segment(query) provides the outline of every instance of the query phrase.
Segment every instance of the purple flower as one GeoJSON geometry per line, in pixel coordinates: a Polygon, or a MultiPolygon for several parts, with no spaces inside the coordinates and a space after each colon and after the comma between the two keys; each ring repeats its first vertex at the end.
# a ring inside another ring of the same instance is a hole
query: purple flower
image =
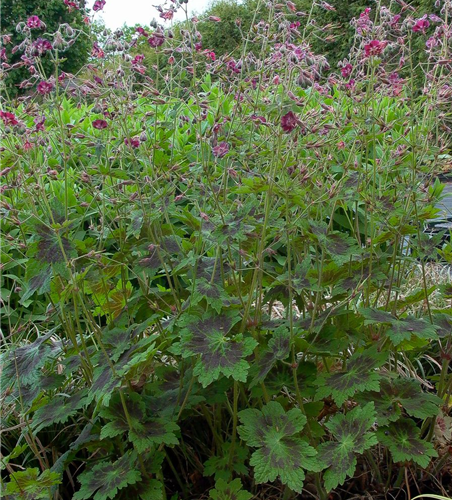
{"type": "Polygon", "coordinates": [[[96,12],[101,10],[104,8],[106,1],[104,0],[97,0],[94,2],[93,9],[96,12]]]}
{"type": "Polygon", "coordinates": [[[159,33],[154,33],[148,38],[148,42],[151,47],[156,48],[162,45],[164,45],[163,44],[165,40],[163,35],[159,33]]]}
{"type": "Polygon", "coordinates": [[[106,121],[102,119],[97,119],[92,122],[93,127],[96,129],[101,130],[107,128],[108,124],[107,121],[106,121]]]}
{"type": "Polygon", "coordinates": [[[135,137],[130,139],[126,138],[124,139],[124,143],[129,146],[133,148],[137,148],[140,146],[140,142],[139,138],[135,137]]]}
{"type": "Polygon", "coordinates": [[[291,111],[288,112],[288,113],[281,117],[281,126],[284,132],[289,133],[293,131],[297,126],[300,123],[298,119],[295,114],[291,111]]]}
{"type": "Polygon", "coordinates": [[[105,53],[104,52],[97,42],[94,42],[93,47],[91,53],[92,56],[95,57],[99,58],[103,58],[105,57],[105,53]]]}
{"type": "Polygon", "coordinates": [[[41,38],[37,38],[33,43],[32,45],[33,51],[32,51],[34,56],[38,56],[45,55],[46,51],[52,50],[52,46],[50,42],[48,40],[41,38]]]}
{"type": "Polygon", "coordinates": [[[346,63],[341,69],[341,73],[344,78],[348,78],[352,72],[353,68],[351,64],[350,63],[346,63]]]}
{"type": "Polygon", "coordinates": [[[214,156],[220,158],[224,157],[229,151],[229,144],[224,141],[214,147],[212,151],[214,156]]]}
{"type": "Polygon", "coordinates": [[[29,28],[34,29],[34,28],[38,29],[42,27],[44,27],[44,23],[42,22],[38,16],[34,15],[27,19],[27,23],[26,23],[29,28]]]}
{"type": "Polygon", "coordinates": [[[37,88],[37,92],[42,95],[46,95],[50,93],[53,89],[54,88],[54,84],[52,82],[48,81],[42,81],[38,84],[37,88]]]}
{"type": "Polygon", "coordinates": [[[418,19],[412,29],[415,32],[421,32],[425,34],[426,29],[430,26],[430,24],[428,20],[424,17],[425,18],[418,19]]]}
{"type": "Polygon", "coordinates": [[[379,55],[381,54],[387,45],[388,42],[384,41],[373,40],[364,46],[364,48],[366,57],[374,56],[379,55]]]}
{"type": "Polygon", "coordinates": [[[14,114],[10,112],[8,112],[0,111],[0,117],[5,125],[9,126],[13,126],[18,124],[18,122],[14,114]]]}

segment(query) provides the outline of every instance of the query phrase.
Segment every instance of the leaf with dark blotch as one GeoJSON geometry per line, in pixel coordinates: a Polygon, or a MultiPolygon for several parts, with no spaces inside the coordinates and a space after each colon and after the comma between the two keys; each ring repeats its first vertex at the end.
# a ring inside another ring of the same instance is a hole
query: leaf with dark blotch
{"type": "Polygon", "coordinates": [[[192,296],[192,305],[196,305],[198,303],[203,299],[220,315],[221,310],[226,303],[228,299],[228,295],[222,287],[218,284],[211,283],[204,279],[202,278],[196,280],[195,288],[194,292],[192,296]]]}
{"type": "Polygon", "coordinates": [[[164,486],[160,481],[156,479],[145,478],[145,479],[133,485],[130,485],[125,492],[125,498],[129,499],[138,500],[164,500],[164,494],[163,496],[164,486]]]}
{"type": "Polygon", "coordinates": [[[35,433],[50,425],[60,423],[64,423],[81,408],[86,404],[87,400],[85,391],[82,391],[69,397],[61,396],[56,396],[49,400],[44,400],[43,405],[35,411],[32,421],[32,426],[35,433]]]}
{"type": "Polygon", "coordinates": [[[257,363],[258,373],[252,382],[251,387],[257,383],[265,379],[265,378],[277,361],[285,360],[289,355],[291,346],[290,333],[286,327],[279,327],[274,332],[271,339],[269,341],[267,349],[257,363]]]}
{"type": "Polygon", "coordinates": [[[179,427],[173,421],[166,419],[149,419],[146,415],[146,409],[144,400],[140,394],[132,392],[123,395],[128,415],[125,414],[120,395],[116,393],[112,398],[109,407],[101,410],[101,416],[112,421],[102,427],[100,436],[102,440],[108,437],[114,437],[125,432],[128,432],[129,439],[134,445],[139,454],[147,450],[154,444],[165,444],[167,445],[178,444],[178,440],[174,433],[179,431],[179,427]]]}
{"type": "Polygon", "coordinates": [[[400,405],[412,417],[423,419],[437,415],[442,401],[440,398],[433,394],[423,392],[420,385],[417,381],[410,379],[402,378],[390,379],[386,378],[381,380],[379,392],[373,391],[357,395],[357,400],[363,404],[370,401],[375,403],[377,414],[377,421],[380,426],[387,425],[389,422],[398,420],[401,415],[400,405]]]}
{"type": "Polygon", "coordinates": [[[393,321],[390,328],[385,332],[395,346],[399,345],[405,340],[409,341],[412,336],[424,339],[437,339],[436,327],[425,320],[409,317],[409,318],[393,321]]]}
{"type": "Polygon", "coordinates": [[[315,383],[319,387],[316,396],[316,401],[331,396],[339,407],[349,398],[360,392],[367,390],[375,391],[379,391],[381,375],[375,370],[384,364],[387,357],[387,353],[379,353],[373,348],[361,353],[356,353],[349,359],[346,370],[335,372],[323,373],[319,375],[315,383]]]}
{"type": "Polygon", "coordinates": [[[39,237],[37,247],[37,258],[42,262],[50,264],[66,263],[66,259],[72,258],[76,256],[73,247],[67,238],[56,233],[52,228],[42,225],[37,228],[37,233],[39,237]]]}
{"type": "Polygon", "coordinates": [[[129,431],[129,439],[133,444],[138,453],[143,453],[151,448],[154,444],[159,445],[163,444],[168,445],[175,445],[179,444],[178,438],[174,434],[180,430],[177,424],[166,419],[153,419],[138,423],[129,431]]]}
{"type": "Polygon", "coordinates": [[[335,414],[325,425],[326,427],[334,437],[335,441],[323,443],[319,445],[319,459],[329,468],[324,472],[325,487],[327,491],[331,491],[339,485],[343,484],[347,477],[353,477],[357,463],[356,454],[361,454],[368,449],[377,443],[376,434],[370,431],[375,421],[375,410],[372,402],[363,407],[357,407],[346,414],[335,414]]]}
{"type": "Polygon", "coordinates": [[[170,254],[178,254],[182,251],[181,250],[180,238],[176,236],[165,236],[160,242],[160,246],[161,246],[163,250],[170,254]]]}
{"type": "Polygon", "coordinates": [[[283,484],[285,484],[294,491],[301,493],[305,476],[304,470],[319,470],[319,464],[316,459],[317,452],[298,436],[306,424],[306,418],[300,410],[295,408],[286,413],[281,405],[277,402],[271,401],[260,410],[254,409],[249,409],[239,412],[239,418],[242,424],[238,429],[239,435],[249,446],[259,448],[252,455],[250,463],[254,468],[254,478],[257,483],[274,482],[278,476],[283,484]]]}
{"type": "Polygon", "coordinates": [[[114,462],[110,462],[104,461],[84,471],[79,477],[81,488],[73,497],[74,500],[83,500],[87,499],[100,500],[106,500],[116,498],[118,491],[131,484],[137,483],[141,478],[141,474],[137,469],[135,453],[125,453],[121,458],[114,462]]]}
{"type": "Polygon", "coordinates": [[[391,423],[386,427],[379,428],[377,434],[379,442],[389,449],[395,462],[414,462],[424,469],[427,468],[432,457],[436,457],[437,453],[434,449],[431,443],[420,437],[420,430],[412,419],[402,419],[391,423]]]}
{"type": "Polygon", "coordinates": [[[382,323],[391,324],[396,318],[391,314],[385,311],[379,309],[371,308],[360,308],[359,312],[365,319],[365,324],[377,324],[382,323]]]}
{"type": "Polygon", "coordinates": [[[138,266],[144,270],[149,271],[154,271],[158,270],[162,267],[162,263],[157,250],[155,247],[146,257],[141,258],[138,263],[138,266]]]}
{"type": "Polygon", "coordinates": [[[28,500],[49,499],[49,489],[53,486],[61,483],[61,475],[48,469],[39,474],[39,468],[28,468],[21,471],[17,471],[10,474],[10,481],[3,486],[2,490],[5,500],[13,499],[28,500]]]}
{"type": "Polygon", "coordinates": [[[434,320],[434,324],[437,328],[437,333],[440,338],[444,338],[452,334],[452,315],[441,313],[443,314],[435,314],[433,318],[434,320]]]}
{"type": "Polygon", "coordinates": [[[3,371],[1,375],[2,380],[2,384],[9,385],[15,380],[24,385],[28,385],[36,383],[40,375],[40,371],[48,359],[51,354],[51,348],[47,342],[53,334],[53,331],[36,339],[33,343],[16,348],[9,351],[1,356],[3,371]]]}
{"type": "Polygon", "coordinates": [[[233,473],[247,475],[248,473],[248,467],[245,466],[245,462],[248,457],[248,448],[241,446],[236,443],[234,447],[234,456],[231,464],[229,463],[230,459],[230,443],[225,443],[222,447],[222,456],[214,456],[208,459],[204,464],[204,469],[203,476],[214,476],[215,480],[222,479],[225,481],[231,481],[233,473]]]}
{"type": "Polygon", "coordinates": [[[215,315],[207,314],[201,319],[188,316],[184,320],[186,326],[182,332],[182,339],[180,345],[174,348],[185,358],[199,355],[200,358],[195,367],[194,373],[200,382],[205,387],[222,375],[244,382],[248,373],[249,365],[245,359],[253,350],[257,343],[253,338],[236,335],[228,335],[232,327],[241,317],[237,315],[215,315]]]}
{"type": "Polygon", "coordinates": [[[209,497],[213,500],[250,500],[253,496],[252,494],[242,489],[242,485],[241,480],[238,478],[230,482],[225,481],[227,480],[220,479],[216,482],[214,490],[213,488],[209,493],[209,497]]]}

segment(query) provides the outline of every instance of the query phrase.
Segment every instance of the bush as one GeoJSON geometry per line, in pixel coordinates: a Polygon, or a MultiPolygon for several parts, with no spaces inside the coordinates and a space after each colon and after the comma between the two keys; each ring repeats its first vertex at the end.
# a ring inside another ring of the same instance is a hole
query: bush
{"type": "MultiPolygon", "coordinates": [[[[413,91],[413,74],[404,80],[393,68],[403,53],[408,71],[411,67],[409,47],[416,38],[427,38],[408,10],[395,28],[384,16],[375,22],[364,12],[354,49],[338,72],[329,70],[326,58],[311,49],[288,4],[272,8],[269,19],[252,25],[248,42],[260,51],[213,57],[211,48],[198,46],[198,21],[188,21],[172,34],[161,26],[140,34],[162,63],[151,82],[144,59],[128,52],[129,44],[119,32],[98,41],[83,81],[55,72],[55,81],[40,79],[35,95],[22,99],[16,108],[7,101],[0,115],[4,139],[2,149],[1,289],[3,438],[2,489],[7,498],[140,499],[196,498],[279,499],[370,494],[396,496],[402,489],[424,493],[450,489],[450,458],[446,444],[450,425],[451,289],[427,278],[428,258],[452,264],[451,243],[423,233],[425,222],[436,217],[443,187],[434,176],[450,158],[446,142],[450,127],[450,52],[447,17],[438,22],[421,96],[413,91]]],[[[208,22],[220,27],[221,20],[212,16],[208,22]]]]}

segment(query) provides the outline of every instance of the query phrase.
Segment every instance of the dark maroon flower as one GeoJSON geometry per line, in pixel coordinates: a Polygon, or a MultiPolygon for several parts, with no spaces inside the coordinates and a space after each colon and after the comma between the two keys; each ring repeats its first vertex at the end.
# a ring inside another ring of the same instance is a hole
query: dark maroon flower
{"type": "Polygon", "coordinates": [[[212,51],[208,51],[206,54],[207,58],[208,58],[213,61],[215,61],[216,57],[215,53],[212,51]]]}
{"type": "Polygon", "coordinates": [[[428,20],[424,17],[425,18],[418,19],[412,29],[415,32],[420,32],[425,34],[426,29],[430,26],[430,24],[428,20]]]}
{"type": "Polygon", "coordinates": [[[45,127],[44,125],[45,123],[46,118],[45,115],[41,115],[34,118],[35,128],[35,132],[42,131],[44,131],[45,127]]]}
{"type": "Polygon", "coordinates": [[[138,32],[139,34],[144,36],[148,36],[148,33],[141,27],[137,27],[136,30],[137,34],[138,32]]]}
{"type": "Polygon", "coordinates": [[[341,73],[344,78],[348,78],[352,72],[353,68],[351,64],[350,63],[346,63],[341,69],[341,73]]]}
{"type": "Polygon", "coordinates": [[[106,57],[105,56],[105,54],[101,47],[99,46],[97,42],[94,42],[91,54],[92,54],[93,57],[102,58],[106,57]]]}
{"type": "Polygon", "coordinates": [[[300,123],[298,119],[295,114],[291,111],[288,112],[288,113],[281,117],[281,126],[284,132],[289,133],[293,131],[297,126],[300,123]]]}
{"type": "Polygon", "coordinates": [[[13,126],[18,124],[18,121],[13,113],[9,112],[0,111],[0,117],[5,125],[9,126],[13,126]]]}
{"type": "Polygon", "coordinates": [[[130,139],[126,138],[124,139],[124,143],[129,146],[133,148],[137,148],[140,146],[140,142],[139,138],[135,137],[130,139]]]}
{"type": "Polygon", "coordinates": [[[38,38],[33,42],[32,47],[32,52],[34,56],[38,56],[45,55],[46,51],[52,50],[52,46],[50,42],[48,40],[40,38],[38,38]]]}
{"type": "Polygon", "coordinates": [[[160,17],[164,19],[165,20],[172,20],[174,15],[174,11],[170,9],[170,10],[160,13],[160,17]]]}
{"type": "Polygon", "coordinates": [[[132,61],[132,64],[139,64],[143,62],[145,57],[143,54],[137,54],[132,61]]]}
{"type": "Polygon", "coordinates": [[[94,2],[93,9],[96,12],[100,11],[104,8],[106,1],[104,0],[97,0],[94,2]]]}
{"type": "Polygon", "coordinates": [[[71,11],[74,9],[78,10],[79,9],[79,5],[78,1],[70,0],[64,0],[65,5],[68,6],[68,10],[71,11]]]}
{"type": "Polygon", "coordinates": [[[42,95],[46,95],[50,93],[53,89],[54,88],[54,84],[52,82],[48,81],[42,81],[38,84],[37,88],[37,92],[42,95]]]}
{"type": "Polygon", "coordinates": [[[372,40],[372,41],[365,45],[364,48],[366,57],[376,56],[381,54],[387,45],[387,41],[372,40]]]}
{"type": "Polygon", "coordinates": [[[92,124],[95,129],[101,130],[107,128],[108,124],[107,121],[101,119],[97,119],[93,121],[92,124]]]}
{"type": "Polygon", "coordinates": [[[194,45],[196,51],[199,52],[202,50],[202,43],[200,42],[196,42],[194,45]]]}
{"type": "Polygon", "coordinates": [[[214,147],[212,151],[214,156],[220,158],[224,157],[229,151],[229,144],[224,141],[214,147]]]}
{"type": "Polygon", "coordinates": [[[163,44],[165,40],[163,35],[154,33],[148,38],[148,42],[151,47],[156,48],[162,45],[164,45],[163,44]]]}
{"type": "Polygon", "coordinates": [[[40,19],[38,16],[34,15],[27,19],[27,26],[32,29],[36,28],[37,29],[38,29],[44,26],[44,24],[40,19]]]}

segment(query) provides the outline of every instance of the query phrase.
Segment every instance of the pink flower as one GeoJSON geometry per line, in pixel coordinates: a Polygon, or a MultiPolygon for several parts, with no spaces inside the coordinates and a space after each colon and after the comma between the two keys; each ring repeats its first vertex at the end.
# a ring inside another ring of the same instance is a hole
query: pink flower
{"type": "Polygon", "coordinates": [[[210,16],[207,18],[211,21],[216,22],[221,22],[221,18],[216,16],[210,16]]]}
{"type": "Polygon", "coordinates": [[[0,117],[3,121],[3,123],[7,126],[13,126],[18,124],[18,121],[13,113],[9,112],[0,111],[0,117]]]}
{"type": "Polygon", "coordinates": [[[288,8],[291,12],[296,12],[297,9],[295,4],[293,2],[289,1],[286,4],[288,8]]]}
{"type": "Polygon", "coordinates": [[[42,27],[44,27],[44,25],[38,16],[34,15],[27,19],[27,23],[26,23],[29,28],[34,29],[34,28],[38,29],[42,27]]]}
{"type": "Polygon", "coordinates": [[[202,50],[202,43],[200,42],[196,42],[194,45],[196,51],[198,52],[202,50]]]}
{"type": "Polygon", "coordinates": [[[165,40],[163,35],[154,33],[148,38],[148,42],[151,47],[156,48],[162,45],[164,45],[163,44],[165,40]]]}
{"type": "Polygon", "coordinates": [[[32,52],[34,56],[38,56],[45,55],[47,51],[52,50],[52,46],[50,42],[47,40],[42,38],[38,38],[33,42],[32,47],[32,52]]]}
{"type": "Polygon", "coordinates": [[[224,141],[219,144],[213,148],[213,155],[216,157],[221,158],[225,156],[229,151],[229,146],[227,142],[224,141]]]}
{"type": "Polygon", "coordinates": [[[353,67],[350,63],[346,63],[341,69],[341,73],[344,78],[348,78],[351,74],[352,73],[353,67]]]}
{"type": "Polygon", "coordinates": [[[148,36],[148,34],[142,27],[138,27],[137,29],[136,27],[136,32],[140,34],[140,35],[147,36],[148,36]]]}
{"type": "Polygon", "coordinates": [[[38,84],[37,88],[37,92],[42,95],[46,95],[50,93],[53,89],[54,88],[54,84],[52,82],[48,81],[42,81],[38,84]]]}
{"type": "Polygon", "coordinates": [[[426,29],[430,26],[430,25],[429,21],[425,18],[420,18],[422,19],[418,19],[412,29],[415,32],[420,32],[425,34],[426,29]]]}
{"type": "Polygon", "coordinates": [[[97,42],[94,42],[91,54],[94,57],[100,58],[104,58],[105,56],[105,54],[101,47],[99,46],[97,42]]]}
{"type": "Polygon", "coordinates": [[[45,115],[41,115],[40,117],[38,116],[34,118],[35,128],[35,132],[42,131],[46,130],[45,129],[45,122],[46,118],[45,115]]]}
{"type": "Polygon", "coordinates": [[[94,2],[93,9],[96,12],[100,11],[104,8],[106,1],[104,0],[97,0],[94,2]]]}
{"type": "Polygon", "coordinates": [[[372,40],[372,41],[365,45],[364,48],[366,57],[376,56],[381,54],[387,45],[388,42],[384,41],[372,40]]]}
{"type": "Polygon", "coordinates": [[[24,144],[24,150],[27,151],[31,150],[33,148],[33,144],[31,143],[27,140],[26,140],[24,144]]]}
{"type": "Polygon", "coordinates": [[[216,57],[215,53],[213,51],[211,52],[207,52],[207,57],[213,61],[215,61],[216,57]]]}
{"type": "Polygon", "coordinates": [[[322,1],[320,5],[323,8],[328,11],[335,11],[336,9],[331,5],[324,1],[322,1]]]}
{"type": "Polygon", "coordinates": [[[281,126],[284,132],[289,133],[293,131],[297,126],[300,123],[298,119],[295,114],[291,111],[288,112],[288,113],[281,117],[281,126]]]}
{"type": "Polygon", "coordinates": [[[93,121],[92,124],[95,129],[102,130],[106,128],[107,128],[108,124],[107,121],[101,119],[97,119],[93,121]]]}
{"type": "Polygon", "coordinates": [[[160,13],[160,17],[164,19],[165,20],[172,20],[174,15],[174,11],[170,9],[170,10],[160,13]]]}
{"type": "Polygon", "coordinates": [[[135,57],[132,61],[132,65],[138,64],[142,63],[145,57],[143,54],[139,54],[135,56],[135,57]]]}
{"type": "Polygon", "coordinates": [[[64,0],[65,5],[68,6],[68,10],[71,11],[74,9],[78,10],[79,9],[79,5],[78,1],[68,0],[64,0]]]}

